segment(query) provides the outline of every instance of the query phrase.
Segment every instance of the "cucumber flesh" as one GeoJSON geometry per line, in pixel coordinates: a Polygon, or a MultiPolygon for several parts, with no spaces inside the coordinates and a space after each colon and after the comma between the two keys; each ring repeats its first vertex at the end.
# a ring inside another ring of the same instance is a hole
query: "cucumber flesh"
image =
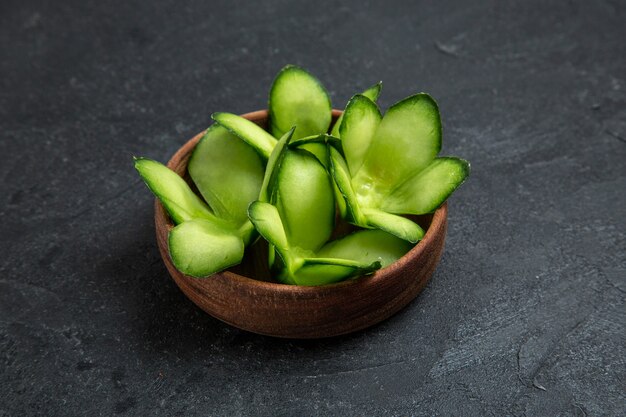
{"type": "Polygon", "coordinates": [[[365,221],[360,209],[359,203],[352,187],[351,180],[347,164],[344,159],[335,148],[330,147],[329,152],[331,164],[331,168],[330,170],[336,186],[339,190],[345,203],[346,216],[342,216],[348,220],[348,221],[357,225],[363,225],[365,221]]]}
{"type": "Polygon", "coordinates": [[[366,200],[370,199],[374,195],[380,196],[387,190],[392,189],[405,179],[420,171],[430,164],[437,155],[441,147],[441,123],[437,104],[429,95],[421,93],[409,97],[393,105],[384,116],[375,133],[361,167],[357,172],[352,172],[353,185],[358,195],[366,200]]]}
{"type": "Polygon", "coordinates": [[[406,180],[386,196],[382,201],[381,209],[391,213],[414,214],[422,214],[434,212],[451,195],[453,191],[461,185],[469,175],[470,169],[469,163],[463,159],[452,157],[441,157],[435,159],[427,168],[406,180]]]}
{"type": "MultiPolygon", "coordinates": [[[[376,102],[379,96],[382,89],[382,80],[376,84],[372,86],[360,94],[370,99],[371,101],[376,102]]],[[[331,131],[331,135],[335,137],[340,138],[340,127],[344,116],[343,112],[338,118],[333,127],[331,131]]]]}
{"type": "Polygon", "coordinates": [[[271,197],[271,193],[275,188],[275,184],[278,177],[278,169],[285,155],[286,149],[292,138],[295,129],[292,128],[280,138],[269,157],[265,171],[263,180],[259,196],[259,201],[266,202],[270,202],[271,197]]]}
{"type": "Polygon", "coordinates": [[[240,116],[230,113],[218,112],[211,115],[213,120],[246,142],[261,154],[264,159],[268,159],[277,142],[275,138],[255,123],[240,116]]]}
{"type": "Polygon", "coordinates": [[[288,65],[279,72],[271,87],[269,96],[270,132],[275,137],[280,137],[295,125],[297,127],[293,137],[298,138],[327,132],[331,121],[331,113],[332,109],[330,99],[326,90],[318,80],[305,70],[296,66],[288,65]]]}
{"type": "Polygon", "coordinates": [[[309,258],[303,260],[301,267],[289,274],[286,270],[279,278],[286,282],[292,282],[298,285],[307,286],[317,286],[330,284],[342,281],[349,278],[359,276],[366,275],[374,272],[380,268],[380,262],[377,261],[370,264],[364,264],[348,260],[316,258],[309,258]]]}
{"type": "Polygon", "coordinates": [[[208,206],[194,193],[186,182],[176,173],[164,165],[156,161],[145,158],[135,158],[134,163],[135,167],[146,184],[149,188],[160,200],[173,221],[177,224],[194,219],[200,219],[217,220],[215,215],[211,212],[208,206]]]}
{"type": "Polygon", "coordinates": [[[262,236],[271,244],[280,250],[289,250],[289,243],[278,211],[274,205],[260,201],[256,201],[251,204],[248,210],[248,214],[251,221],[262,236]]]}
{"type": "Polygon", "coordinates": [[[244,254],[244,242],[237,234],[235,229],[222,227],[212,222],[204,220],[192,220],[181,223],[170,231],[168,241],[171,259],[176,268],[183,273],[195,277],[207,277],[241,262],[244,254]]]}
{"type": "Polygon", "coordinates": [[[214,124],[209,128],[204,136],[194,149],[188,165],[188,172],[202,195],[218,217],[232,221],[240,225],[247,221],[247,209],[249,204],[258,198],[264,175],[264,164],[259,154],[247,143],[218,124],[214,124]]]}
{"type": "Polygon", "coordinates": [[[335,211],[335,206],[331,181],[327,171],[315,157],[306,151],[296,150],[287,150],[278,171],[278,178],[276,182],[276,193],[272,193],[273,202],[276,206],[282,219],[290,245],[314,251],[320,248],[329,238],[334,227],[335,211]]]}
{"type": "Polygon", "coordinates": [[[413,246],[413,245],[402,239],[381,230],[360,230],[351,234],[328,243],[317,252],[317,256],[324,258],[333,258],[348,259],[364,263],[379,261],[383,268],[389,265],[404,256],[413,246]]]}
{"type": "Polygon", "coordinates": [[[361,167],[378,127],[381,123],[382,117],[377,105],[370,99],[362,95],[355,95],[349,102],[344,113],[344,118],[340,128],[340,135],[345,156],[349,171],[353,175],[358,172],[361,167]]]}
{"type": "Polygon", "coordinates": [[[292,148],[301,146],[307,144],[312,143],[329,144],[335,147],[336,149],[341,150],[342,148],[341,142],[338,138],[331,135],[325,134],[321,134],[319,135],[314,135],[306,137],[295,139],[290,142],[290,147],[292,148]]]}
{"type": "Polygon", "coordinates": [[[412,221],[403,217],[385,212],[380,210],[363,208],[362,212],[365,219],[365,227],[380,229],[409,242],[415,243],[422,239],[425,233],[423,229],[419,225],[412,221]]]}

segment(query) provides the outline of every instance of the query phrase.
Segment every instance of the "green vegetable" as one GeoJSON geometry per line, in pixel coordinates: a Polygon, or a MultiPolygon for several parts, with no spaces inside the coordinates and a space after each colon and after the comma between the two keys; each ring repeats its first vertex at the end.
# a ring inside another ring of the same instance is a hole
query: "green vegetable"
{"type": "Polygon", "coordinates": [[[264,163],[259,155],[253,148],[221,126],[214,124],[206,132],[204,136],[196,146],[190,158],[188,165],[188,172],[201,194],[218,217],[231,221],[239,227],[248,220],[247,215],[247,208],[250,203],[258,198],[264,174],[264,163]]]}
{"type": "Polygon", "coordinates": [[[255,123],[240,116],[229,113],[214,113],[211,117],[219,124],[224,127],[254,148],[267,160],[277,142],[275,138],[255,123]]]}
{"type": "Polygon", "coordinates": [[[205,220],[198,219],[184,222],[173,228],[169,235],[168,244],[172,261],[176,268],[188,275],[196,277],[203,277],[211,275],[218,271],[222,270],[240,263],[244,254],[244,243],[242,238],[238,236],[235,229],[224,227],[220,227],[216,223],[205,220]]]}
{"type": "Polygon", "coordinates": [[[346,201],[346,219],[356,225],[368,228],[378,228],[413,243],[421,239],[425,233],[418,225],[396,214],[423,214],[431,212],[438,208],[465,179],[469,173],[469,163],[459,158],[435,158],[441,149],[441,123],[437,106],[433,99],[426,94],[420,93],[394,104],[382,118],[374,102],[365,96],[357,95],[348,103],[340,130],[345,159],[335,149],[330,149],[331,171],[337,185],[346,201]]]}
{"type": "Polygon", "coordinates": [[[379,230],[358,231],[343,238],[327,243],[334,227],[334,205],[331,179],[317,157],[297,147],[313,143],[337,143],[325,135],[303,140],[293,140],[288,132],[280,141],[270,157],[270,163],[265,175],[268,190],[264,195],[265,200],[252,203],[248,210],[249,217],[259,233],[270,243],[270,260],[278,279],[285,283],[310,286],[327,284],[369,273],[400,258],[410,249],[411,245],[400,239],[379,230]]]}
{"type": "Polygon", "coordinates": [[[181,272],[194,277],[206,277],[241,262],[246,245],[253,241],[255,230],[247,215],[247,206],[258,198],[264,176],[264,166],[261,156],[249,145],[220,125],[214,124],[209,128],[192,153],[188,166],[189,174],[209,206],[202,201],[179,175],[158,162],[145,159],[137,159],[134,164],[145,182],[160,200],[177,225],[169,234],[168,244],[172,261],[181,272]]]}
{"type": "MultiPolygon", "coordinates": [[[[379,96],[382,89],[382,81],[369,88],[360,94],[370,99],[371,101],[376,102],[379,96]]],[[[340,127],[342,123],[344,116],[345,111],[339,116],[332,129],[331,135],[335,137],[340,138],[340,127]]]]}
{"type": "Polygon", "coordinates": [[[331,121],[331,102],[326,90],[317,79],[300,67],[289,65],[280,70],[271,87],[269,96],[270,132],[275,137],[281,137],[294,126],[297,127],[293,137],[299,138],[327,132],[331,121]]]}
{"type": "Polygon", "coordinates": [[[197,219],[204,219],[212,221],[218,220],[205,203],[194,193],[186,182],[176,173],[164,165],[156,161],[145,158],[134,158],[134,166],[148,187],[161,201],[166,210],[174,222],[178,224],[188,220],[197,219]]]}

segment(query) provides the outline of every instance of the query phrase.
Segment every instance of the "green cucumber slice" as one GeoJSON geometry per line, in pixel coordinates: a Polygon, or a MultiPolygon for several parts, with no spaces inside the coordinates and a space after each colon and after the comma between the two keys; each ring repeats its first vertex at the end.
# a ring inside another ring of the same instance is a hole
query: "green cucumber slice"
{"type": "MultiPolygon", "coordinates": [[[[382,81],[380,81],[360,94],[370,99],[371,101],[376,102],[379,96],[382,89],[382,81]]],[[[338,118],[333,127],[331,131],[331,135],[335,137],[340,138],[340,127],[344,116],[343,112],[338,118]]]]}
{"type": "Polygon", "coordinates": [[[360,230],[336,240],[330,242],[325,245],[317,252],[317,256],[324,258],[333,258],[348,259],[359,262],[364,263],[379,261],[383,268],[389,265],[404,256],[414,246],[406,241],[384,231],[380,230],[360,230]]]}
{"type": "Polygon", "coordinates": [[[255,149],[266,159],[268,159],[277,142],[275,138],[255,123],[240,116],[231,113],[220,112],[212,114],[211,118],[225,128],[243,140],[255,149]]]}
{"type": "Polygon", "coordinates": [[[352,172],[353,185],[359,197],[365,200],[372,200],[385,194],[386,190],[392,189],[405,179],[420,171],[430,164],[441,149],[441,122],[437,105],[431,97],[423,92],[409,97],[393,105],[384,116],[375,133],[362,165],[358,172],[352,172]]]}
{"type": "Polygon", "coordinates": [[[251,204],[248,209],[248,214],[251,221],[262,236],[271,244],[281,250],[289,250],[289,243],[278,211],[276,207],[268,203],[257,201],[251,204]]]}
{"type": "Polygon", "coordinates": [[[462,159],[454,157],[441,157],[434,160],[427,168],[407,179],[392,191],[382,200],[381,209],[391,213],[404,214],[423,214],[432,212],[438,208],[452,193],[457,188],[463,183],[470,173],[470,166],[468,162],[462,159]]]}
{"type": "Polygon", "coordinates": [[[134,166],[148,187],[160,200],[173,221],[177,224],[190,220],[199,218],[211,220],[215,220],[216,218],[207,205],[194,193],[186,182],[176,173],[164,165],[156,161],[145,158],[134,158],[134,166]]]}
{"type": "Polygon", "coordinates": [[[402,239],[412,243],[416,243],[423,238],[425,232],[419,225],[412,221],[401,216],[374,209],[367,209],[363,208],[362,212],[366,220],[366,226],[367,226],[385,231],[402,239]]]}
{"type": "Polygon", "coordinates": [[[375,133],[382,120],[382,116],[377,106],[373,101],[366,97],[361,95],[355,95],[349,102],[345,110],[343,122],[340,128],[340,135],[345,157],[349,170],[352,176],[360,170],[375,133]]]}
{"type": "Polygon", "coordinates": [[[263,181],[259,195],[259,201],[268,202],[271,200],[271,194],[275,187],[275,183],[278,177],[278,169],[284,157],[287,146],[290,142],[294,132],[295,128],[292,128],[280,138],[269,157],[265,171],[263,181]]]}
{"type": "Polygon", "coordinates": [[[327,92],[320,82],[308,72],[298,66],[288,65],[279,72],[271,87],[269,95],[270,133],[276,137],[280,137],[295,125],[297,127],[293,137],[299,138],[327,132],[331,121],[331,103],[327,92]]]}
{"type": "Polygon", "coordinates": [[[329,152],[331,165],[330,168],[331,175],[332,175],[336,186],[339,190],[343,198],[345,205],[345,216],[343,213],[341,217],[346,217],[349,222],[361,225],[365,223],[365,220],[361,212],[359,203],[351,183],[348,167],[344,159],[336,149],[330,146],[329,152]]]}
{"type": "Polygon", "coordinates": [[[244,243],[235,230],[219,226],[212,222],[204,220],[193,220],[183,222],[171,230],[168,239],[169,248],[172,261],[178,270],[187,275],[195,277],[206,277],[240,263],[244,254],[244,243]]]}
{"type": "Polygon", "coordinates": [[[315,258],[308,258],[303,260],[302,266],[292,273],[291,279],[298,285],[307,286],[317,286],[330,284],[342,281],[349,278],[370,274],[381,268],[381,264],[377,261],[369,264],[364,264],[350,260],[315,258]]]}
{"type": "Polygon", "coordinates": [[[264,164],[259,154],[249,145],[237,136],[218,124],[213,124],[207,131],[192,153],[188,166],[189,173],[200,192],[218,217],[233,221],[239,225],[247,220],[247,209],[249,204],[258,198],[264,176],[264,164]]]}
{"type": "Polygon", "coordinates": [[[276,192],[272,194],[273,202],[277,207],[285,229],[290,245],[314,251],[320,248],[329,238],[334,227],[335,207],[331,180],[326,170],[316,158],[307,151],[297,150],[287,150],[278,171],[278,178],[276,182],[276,192]]]}
{"type": "Polygon", "coordinates": [[[382,90],[382,81],[379,81],[379,82],[370,87],[360,94],[368,98],[374,102],[376,102],[382,90]]]}

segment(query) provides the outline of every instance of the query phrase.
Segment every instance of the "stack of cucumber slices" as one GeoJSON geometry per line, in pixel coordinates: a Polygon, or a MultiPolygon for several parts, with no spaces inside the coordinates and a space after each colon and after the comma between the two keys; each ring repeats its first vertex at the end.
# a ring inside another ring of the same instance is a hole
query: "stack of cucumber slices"
{"type": "Polygon", "coordinates": [[[280,71],[270,88],[268,132],[247,119],[230,113],[213,113],[212,118],[215,122],[196,146],[189,161],[188,172],[200,196],[177,174],[159,162],[144,158],[135,158],[135,167],[148,186],[159,199],[175,224],[169,235],[169,252],[174,265],[183,273],[195,277],[206,277],[241,263],[248,248],[262,236],[269,244],[269,263],[273,276],[282,283],[311,286],[328,284],[371,273],[392,263],[408,252],[425,235],[422,227],[404,216],[434,212],[469,175],[469,162],[455,157],[438,157],[443,139],[438,106],[429,95],[422,93],[410,96],[393,105],[383,117],[376,103],[382,86],[380,82],[352,98],[335,124],[331,127],[332,109],[328,93],[319,81],[304,69],[289,65],[280,71]],[[330,241],[337,217],[356,226],[357,231],[330,241]]]}

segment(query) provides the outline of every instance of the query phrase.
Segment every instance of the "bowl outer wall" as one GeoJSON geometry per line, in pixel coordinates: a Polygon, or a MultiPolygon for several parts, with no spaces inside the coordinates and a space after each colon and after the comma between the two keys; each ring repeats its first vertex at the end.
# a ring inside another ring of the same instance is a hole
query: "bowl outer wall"
{"type": "MultiPolygon", "coordinates": [[[[167,240],[169,231],[174,226],[157,198],[155,204],[155,221],[157,242],[163,260],[172,278],[187,297],[203,310],[214,317],[233,326],[256,333],[278,337],[303,339],[335,336],[360,330],[375,324],[389,317],[404,307],[420,293],[432,275],[443,252],[447,227],[447,202],[436,210],[422,240],[403,257],[391,265],[371,275],[335,284],[316,287],[295,286],[252,279],[227,270],[203,279],[186,276],[176,269],[170,258],[167,240]]],[[[195,146],[204,134],[204,131],[191,139],[176,152],[166,166],[185,177],[189,158],[195,146]]],[[[262,110],[241,115],[263,126],[267,122],[268,111],[262,110]]],[[[342,113],[337,110],[333,110],[334,120],[342,113]]]]}

